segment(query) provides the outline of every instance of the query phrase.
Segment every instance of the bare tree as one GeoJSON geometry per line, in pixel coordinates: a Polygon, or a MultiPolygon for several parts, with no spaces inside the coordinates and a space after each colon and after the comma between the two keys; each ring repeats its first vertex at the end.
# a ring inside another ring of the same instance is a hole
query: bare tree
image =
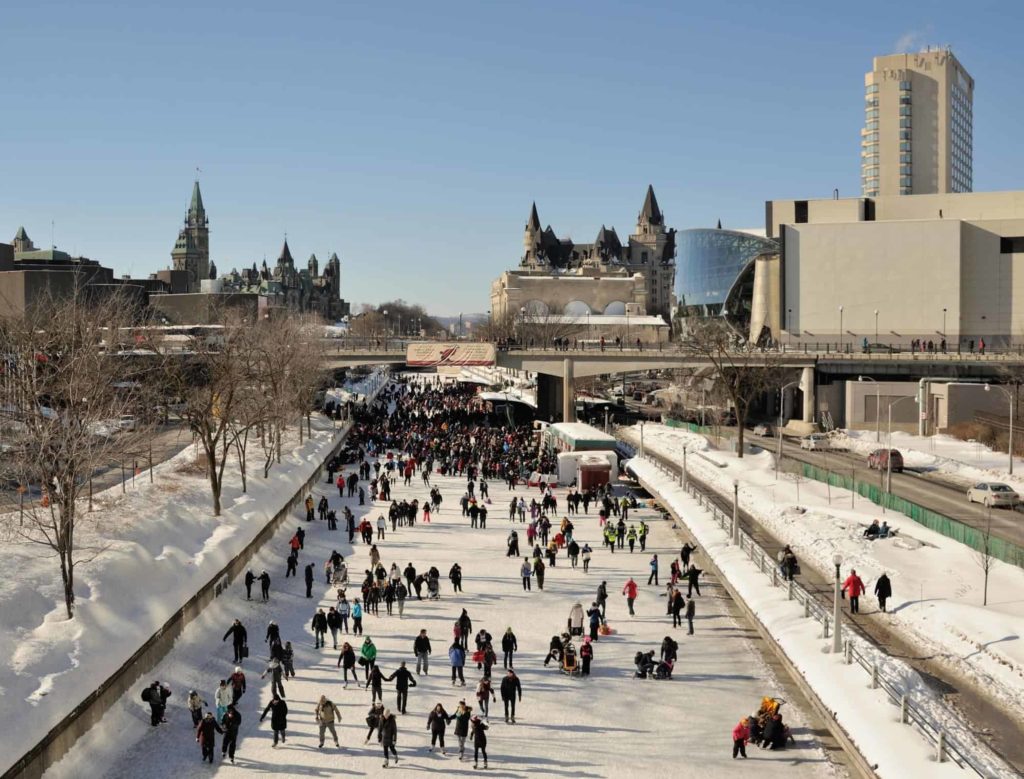
{"type": "Polygon", "coordinates": [[[779,353],[760,350],[743,341],[723,318],[703,318],[690,321],[683,336],[683,345],[706,359],[714,371],[715,384],[732,405],[736,417],[737,431],[737,456],[743,458],[745,426],[750,406],[768,391],[779,386],[780,382],[789,371],[782,368],[779,353]]]}
{"type": "Polygon", "coordinates": [[[0,414],[14,438],[0,462],[0,481],[18,485],[21,490],[40,489],[41,499],[22,506],[22,496],[8,491],[0,493],[2,530],[7,538],[36,545],[58,559],[67,618],[74,617],[76,567],[93,559],[105,549],[105,543],[89,539],[90,514],[78,503],[94,474],[123,459],[125,452],[141,448],[150,436],[152,423],[150,382],[160,374],[158,356],[147,348],[143,334],[128,338],[130,348],[122,349],[122,335],[132,332],[142,314],[125,293],[116,290],[98,298],[77,284],[67,295],[42,301],[23,315],[0,320],[0,348],[4,365],[0,414]]]}
{"type": "Polygon", "coordinates": [[[987,606],[987,598],[990,573],[998,559],[992,553],[993,540],[991,531],[992,519],[990,505],[987,509],[984,529],[981,535],[979,547],[974,550],[974,557],[983,574],[983,606],[987,606]]]}

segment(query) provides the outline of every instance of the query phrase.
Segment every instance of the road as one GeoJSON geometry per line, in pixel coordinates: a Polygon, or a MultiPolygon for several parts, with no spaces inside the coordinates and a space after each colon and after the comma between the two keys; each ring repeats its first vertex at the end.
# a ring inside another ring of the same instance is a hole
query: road
{"type": "MultiPolygon", "coordinates": [[[[985,690],[942,663],[940,657],[923,652],[898,633],[876,612],[853,615],[846,611],[847,625],[892,656],[903,660],[920,673],[926,682],[950,703],[984,740],[999,754],[1024,775],[1024,725],[1019,716],[1012,716],[991,699],[985,690]]],[[[827,610],[833,607],[833,583],[807,565],[797,577],[801,583],[827,610]]],[[[753,517],[741,508],[740,524],[773,558],[783,545],[753,517]]],[[[688,479],[717,504],[720,510],[731,514],[732,503],[690,472],[688,479]]],[[[647,455],[677,472],[681,466],[670,459],[648,450],[647,455]]],[[[835,453],[829,453],[830,462],[835,466],[835,453]]],[[[802,455],[820,456],[797,449],[802,455]]],[[[627,442],[635,445],[635,441],[627,436],[627,442]]]]}
{"type": "MultiPolygon", "coordinates": [[[[1024,547],[1024,518],[1019,512],[1008,509],[987,509],[979,504],[969,504],[966,499],[966,487],[954,483],[946,476],[933,472],[918,472],[908,469],[903,473],[892,473],[891,493],[975,528],[984,529],[990,518],[992,535],[1024,547]]],[[[869,470],[864,456],[836,450],[822,452],[802,450],[798,444],[783,441],[783,457],[850,475],[853,471],[861,481],[877,480],[880,487],[885,473],[869,470]]],[[[765,448],[777,445],[774,438],[770,443],[764,440],[765,448]]],[[[755,437],[751,437],[752,444],[761,442],[755,437]]]]}

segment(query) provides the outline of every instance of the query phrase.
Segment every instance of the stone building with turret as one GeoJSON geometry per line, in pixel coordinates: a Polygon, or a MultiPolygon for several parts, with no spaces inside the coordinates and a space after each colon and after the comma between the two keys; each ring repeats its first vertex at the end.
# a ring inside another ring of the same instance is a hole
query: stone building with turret
{"type": "Polygon", "coordinates": [[[184,271],[187,275],[187,293],[200,292],[202,280],[210,278],[209,224],[203,203],[198,179],[194,184],[191,201],[184,222],[171,253],[173,270],[184,271]]]}

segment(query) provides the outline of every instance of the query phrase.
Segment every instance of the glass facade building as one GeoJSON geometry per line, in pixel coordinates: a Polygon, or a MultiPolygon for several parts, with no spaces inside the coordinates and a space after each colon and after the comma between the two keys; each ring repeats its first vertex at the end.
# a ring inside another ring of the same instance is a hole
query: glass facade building
{"type": "MultiPolygon", "coordinates": [[[[779,252],[777,241],[748,233],[730,230],[701,228],[680,231],[677,235],[678,254],[675,284],[676,304],[675,317],[728,315],[731,309],[750,305],[749,295],[742,295],[742,289],[750,286],[749,279],[744,283],[744,277],[752,277],[753,261],[758,255],[779,252]]],[[[741,311],[737,310],[731,314],[740,315],[741,311]]]]}

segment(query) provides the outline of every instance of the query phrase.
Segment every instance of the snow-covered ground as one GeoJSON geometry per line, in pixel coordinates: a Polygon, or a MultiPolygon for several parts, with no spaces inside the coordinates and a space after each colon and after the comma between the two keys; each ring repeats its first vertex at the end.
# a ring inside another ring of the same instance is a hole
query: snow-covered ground
{"type": "MultiPolygon", "coordinates": [[[[892,447],[901,451],[906,467],[930,471],[937,471],[949,480],[967,487],[980,481],[999,481],[1009,484],[1019,492],[1024,493],[1024,458],[1014,457],[1014,476],[1009,475],[1009,458],[1006,453],[994,451],[989,447],[976,442],[968,442],[943,434],[923,437],[902,432],[894,431],[892,435],[892,447]]],[[[876,443],[874,431],[858,430],[844,430],[835,436],[835,445],[865,455],[885,445],[886,434],[882,433],[882,444],[876,443]]]]}
{"type": "MultiPolygon", "coordinates": [[[[924,652],[933,655],[975,679],[1012,713],[1024,707],[1024,601],[1024,570],[997,562],[990,573],[988,607],[982,607],[982,574],[975,552],[892,511],[882,515],[878,507],[859,496],[851,509],[852,493],[782,472],[776,481],[773,456],[768,451],[738,459],[733,453],[716,451],[713,458],[727,466],[721,469],[692,453],[708,450],[707,439],[675,428],[646,424],[644,432],[644,447],[681,463],[683,447],[688,449],[687,467],[692,473],[724,494],[731,494],[733,480],[738,478],[740,503],[783,543],[789,543],[804,566],[810,565],[828,579],[833,575],[833,555],[842,555],[844,575],[854,567],[868,588],[864,613],[878,609],[871,594],[877,577],[885,571],[891,579],[893,591],[887,619],[924,652]],[[863,529],[874,519],[886,519],[900,534],[894,538],[869,542],[863,535],[863,529]]],[[[625,431],[632,440],[639,440],[636,428],[625,431]]]]}
{"type": "Polygon", "coordinates": [[[206,472],[194,466],[195,450],[192,445],[155,468],[153,485],[144,471],[122,496],[120,485],[95,496],[95,511],[79,520],[78,542],[81,548],[105,542],[109,547],[99,558],[76,569],[76,618],[67,621],[55,559],[41,556],[40,548],[11,543],[0,545],[8,574],[0,579],[0,721],[18,725],[0,729],[0,763],[6,769],[133,654],[164,622],[249,543],[319,465],[341,433],[329,420],[313,417],[313,438],[299,445],[297,428],[293,425],[286,438],[282,463],[273,467],[266,481],[251,455],[247,494],[242,493],[237,463],[231,462],[225,472],[221,517],[213,517],[206,472]]]}
{"type": "MultiPolygon", "coordinates": [[[[783,707],[799,745],[779,754],[750,747],[750,760],[731,760],[731,729],[740,716],[753,713],[763,695],[779,695],[780,687],[730,616],[722,589],[709,581],[698,601],[694,637],[670,626],[661,587],[645,586],[650,553],[658,552],[665,570],[680,544],[671,527],[648,509],[630,516],[653,523],[648,554],[610,553],[599,546],[596,514],[576,520],[577,536],[596,548],[590,572],[571,568],[563,556],[547,573],[544,591],[523,592],[518,571],[521,560],[506,558],[508,490],[491,483],[492,508],[486,530],[472,530],[457,506],[464,482],[434,475],[444,494],[443,510],[429,523],[391,533],[379,545],[385,565],[414,563],[420,572],[435,564],[443,573],[440,601],[408,601],[404,618],[366,615],[363,628],[379,648],[378,661],[387,674],[412,657],[412,638],[426,627],[434,645],[430,671],[409,694],[408,714],[398,718],[399,775],[412,770],[449,776],[471,771],[471,762],[459,763],[452,727],[447,730],[448,757],[428,753],[427,712],[440,701],[450,714],[462,697],[475,706],[474,687],[481,674],[469,663],[466,687],[452,687],[447,653],[453,620],[466,607],[477,632],[483,626],[498,640],[508,626],[517,634],[520,650],[514,661],[524,689],[515,726],[503,723],[501,698],[493,704],[488,749],[492,774],[513,777],[670,777],[763,777],[767,772],[796,777],[832,776],[836,772],[806,730],[804,717],[792,703],[783,707]],[[576,600],[589,607],[599,581],[607,580],[611,596],[607,616],[616,633],[597,642],[591,679],[571,679],[542,663],[551,636],[563,632],[570,607],[576,600]],[[671,633],[680,642],[680,661],[673,682],[632,679],[634,652],[658,648],[663,636],[671,633]],[[642,584],[634,618],[629,618],[621,589],[629,575],[642,584]],[[464,566],[464,594],[454,595],[445,576],[454,560],[464,566]]],[[[381,751],[375,740],[364,745],[370,691],[341,684],[335,650],[315,650],[309,623],[315,608],[334,604],[334,591],[324,584],[320,568],[333,548],[343,553],[355,573],[369,566],[366,546],[349,547],[344,532],[330,533],[319,521],[309,527],[299,569],[313,561],[318,572],[313,601],[305,599],[301,579],[283,579],[287,540],[300,522],[297,515],[267,547],[255,564],[265,565],[275,579],[269,604],[247,602],[238,583],[187,628],[175,648],[153,675],[174,688],[167,724],[154,730],[136,690],[126,696],[48,775],[52,779],[79,778],[85,765],[91,775],[109,777],[251,776],[255,772],[282,776],[375,775],[383,773],[381,751]],[[231,647],[220,638],[236,616],[248,627],[252,656],[243,664],[251,687],[240,704],[243,720],[236,765],[222,763],[218,744],[216,767],[203,766],[183,703],[184,692],[194,687],[211,703],[216,684],[233,670],[231,647]],[[269,724],[257,721],[270,696],[269,681],[258,680],[267,656],[264,632],[270,618],[281,624],[282,638],[294,642],[297,677],[284,683],[290,713],[287,747],[272,749],[269,724]],[[319,752],[312,709],[324,693],[341,708],[340,751],[329,745],[319,752]]],[[[323,485],[333,509],[348,504],[357,515],[378,516],[385,504],[362,508],[323,485]]],[[[412,489],[396,484],[393,497],[424,497],[418,477],[412,489]]],[[[394,708],[393,684],[385,684],[385,705],[394,708]]],[[[525,548],[525,524],[516,526],[525,548]]]]}

